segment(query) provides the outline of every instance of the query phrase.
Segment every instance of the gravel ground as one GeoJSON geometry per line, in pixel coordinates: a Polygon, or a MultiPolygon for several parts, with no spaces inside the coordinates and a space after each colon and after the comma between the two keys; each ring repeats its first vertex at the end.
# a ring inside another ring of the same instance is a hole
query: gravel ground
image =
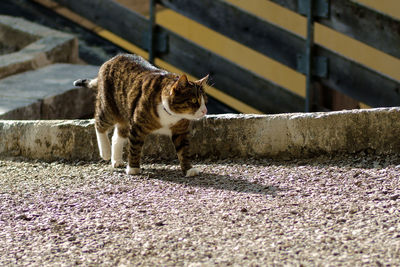
{"type": "Polygon", "coordinates": [[[197,162],[204,174],[191,178],[183,178],[175,162],[163,164],[148,162],[144,165],[144,173],[140,176],[126,176],[122,170],[112,171],[105,162],[58,162],[48,163],[15,159],[0,159],[0,266],[59,266],[86,265],[98,266],[127,265],[159,266],[258,265],[332,266],[345,265],[362,265],[375,266],[400,265],[400,156],[395,155],[382,157],[358,154],[333,157],[320,157],[307,160],[287,161],[257,160],[253,159],[197,162]]]}

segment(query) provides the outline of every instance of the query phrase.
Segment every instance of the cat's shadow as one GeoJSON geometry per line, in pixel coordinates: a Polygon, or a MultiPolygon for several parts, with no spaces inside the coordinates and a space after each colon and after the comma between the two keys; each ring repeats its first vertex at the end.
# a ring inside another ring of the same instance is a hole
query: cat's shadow
{"type": "Polygon", "coordinates": [[[284,191],[284,190],[276,186],[260,184],[256,182],[252,182],[242,178],[234,177],[234,175],[223,175],[207,172],[201,172],[199,175],[190,177],[185,177],[179,169],[155,169],[149,168],[144,170],[142,175],[150,179],[155,179],[179,184],[183,184],[191,187],[214,188],[212,189],[233,191],[241,193],[245,193],[265,195],[275,196],[280,191],[284,191]]]}

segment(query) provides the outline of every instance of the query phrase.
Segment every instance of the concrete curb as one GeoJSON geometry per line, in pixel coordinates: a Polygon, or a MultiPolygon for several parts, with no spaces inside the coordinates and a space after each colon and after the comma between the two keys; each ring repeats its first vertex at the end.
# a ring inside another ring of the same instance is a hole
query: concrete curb
{"type": "MultiPolygon", "coordinates": [[[[366,150],[380,154],[400,153],[400,108],[380,108],[378,109],[345,111],[324,113],[305,113],[270,115],[212,115],[195,122],[193,126],[193,136],[191,144],[191,156],[201,158],[266,157],[302,158],[321,154],[352,153],[366,150]]],[[[77,160],[92,160],[99,159],[94,129],[93,120],[69,120],[65,121],[0,121],[0,156],[20,156],[37,159],[52,160],[60,159],[77,160]]],[[[162,136],[149,136],[144,148],[144,155],[155,158],[175,158],[174,148],[169,140],[162,136]]]]}

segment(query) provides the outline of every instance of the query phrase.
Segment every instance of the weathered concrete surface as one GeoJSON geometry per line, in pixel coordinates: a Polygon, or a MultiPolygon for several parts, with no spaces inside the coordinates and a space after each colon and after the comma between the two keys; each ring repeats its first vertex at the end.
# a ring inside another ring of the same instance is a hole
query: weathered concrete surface
{"type": "Polygon", "coordinates": [[[94,106],[95,94],[92,90],[85,88],[74,88],[73,81],[80,78],[91,77],[96,77],[98,70],[98,66],[64,64],[54,64],[34,71],[29,71],[21,74],[17,74],[0,80],[0,119],[28,120],[43,119],[66,119],[87,118],[91,117],[94,111],[94,106]]]}
{"type": "Polygon", "coordinates": [[[22,156],[30,158],[49,160],[58,159],[85,159],[89,160],[98,158],[97,154],[95,136],[92,121],[79,120],[81,121],[0,121],[0,154],[10,156],[22,156]]]}
{"type": "MultiPolygon", "coordinates": [[[[191,156],[201,158],[266,157],[282,157],[287,158],[316,156],[320,154],[351,153],[368,150],[377,153],[400,153],[400,108],[381,108],[379,109],[346,111],[326,113],[267,115],[217,115],[209,116],[194,123],[191,147],[191,156]]],[[[99,158],[93,124],[93,120],[85,121],[0,121],[0,155],[21,156],[48,160],[61,159],[74,159],[91,160],[99,158]]],[[[144,155],[155,158],[176,158],[174,149],[167,137],[150,136],[145,144],[144,155]]]]}
{"type": "Polygon", "coordinates": [[[49,28],[27,21],[23,19],[9,16],[0,15],[0,42],[5,43],[7,47],[15,47],[16,52],[11,53],[0,56],[0,79],[13,74],[35,69],[57,62],[78,63],[78,40],[72,35],[53,30],[49,28]]]}
{"type": "Polygon", "coordinates": [[[293,157],[312,156],[316,154],[343,152],[351,153],[366,150],[376,151],[378,153],[391,153],[400,152],[400,108],[378,108],[380,109],[357,110],[321,113],[305,113],[253,116],[255,115],[222,116],[210,117],[196,124],[194,131],[194,141],[204,148],[196,152],[203,156],[216,155],[221,154],[222,158],[228,155],[235,156],[276,157],[274,156],[293,157]],[[207,140],[217,140],[210,142],[207,140]]]}

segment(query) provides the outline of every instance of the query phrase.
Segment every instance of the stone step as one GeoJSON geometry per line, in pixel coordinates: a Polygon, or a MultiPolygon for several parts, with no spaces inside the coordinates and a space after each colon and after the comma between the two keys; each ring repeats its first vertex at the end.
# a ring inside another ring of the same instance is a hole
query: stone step
{"type": "Polygon", "coordinates": [[[79,59],[78,56],[78,40],[73,35],[51,29],[35,23],[30,22],[24,19],[15,17],[0,15],[0,46],[4,46],[8,49],[0,49],[0,79],[12,75],[26,71],[40,68],[57,62],[70,63],[77,63],[79,59]]]}
{"type": "Polygon", "coordinates": [[[73,86],[73,81],[82,78],[92,78],[96,76],[99,68],[98,66],[65,64],[54,64],[43,68],[14,75],[0,80],[0,119],[26,120],[47,119],[74,119],[87,118],[91,117],[94,111],[94,105],[95,95],[93,90],[84,88],[77,88],[73,86]]]}

